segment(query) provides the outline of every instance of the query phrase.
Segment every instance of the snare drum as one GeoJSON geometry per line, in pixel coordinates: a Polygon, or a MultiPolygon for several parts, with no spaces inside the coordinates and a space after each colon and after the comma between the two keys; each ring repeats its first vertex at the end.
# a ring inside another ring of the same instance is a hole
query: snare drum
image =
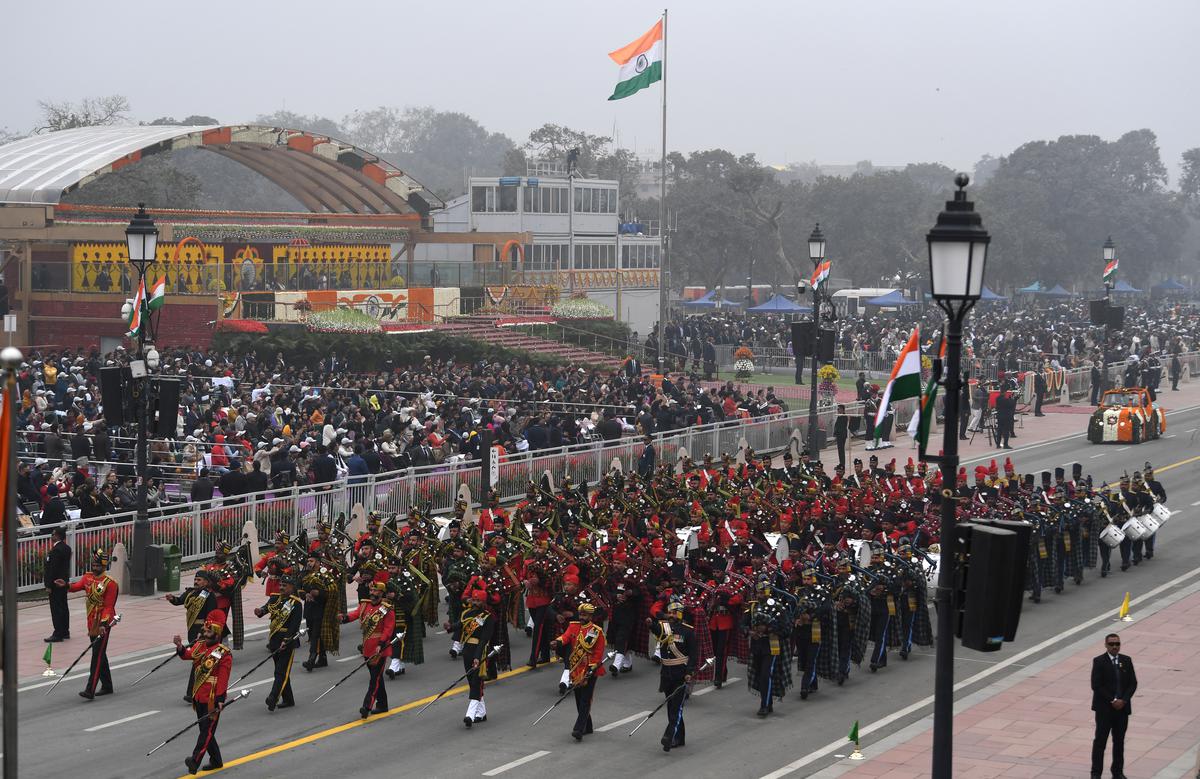
{"type": "Polygon", "coordinates": [[[1162,503],[1159,503],[1154,506],[1151,513],[1157,520],[1160,527],[1167,522],[1172,515],[1172,511],[1162,503]]]}
{"type": "Polygon", "coordinates": [[[1125,538],[1125,534],[1121,528],[1114,524],[1109,523],[1100,533],[1100,542],[1111,548],[1117,548],[1125,538]]]}
{"type": "Polygon", "coordinates": [[[1151,514],[1145,514],[1138,517],[1139,522],[1143,525],[1146,530],[1146,532],[1143,538],[1148,538],[1154,535],[1160,527],[1160,524],[1156,518],[1151,514]]]}
{"type": "Polygon", "coordinates": [[[1131,541],[1137,541],[1143,539],[1146,535],[1146,529],[1137,517],[1130,517],[1122,527],[1126,537],[1131,541]]]}

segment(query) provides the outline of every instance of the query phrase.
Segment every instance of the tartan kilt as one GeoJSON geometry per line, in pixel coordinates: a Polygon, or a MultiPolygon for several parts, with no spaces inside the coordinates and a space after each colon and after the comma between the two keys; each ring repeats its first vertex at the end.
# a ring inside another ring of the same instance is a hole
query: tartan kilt
{"type": "MultiPolygon", "coordinates": [[[[502,619],[494,619],[495,627],[490,642],[492,644],[499,644],[502,648],[495,658],[488,662],[487,674],[486,679],[493,680],[497,677],[497,672],[511,670],[511,648],[508,627],[508,623],[502,619]]],[[[503,610],[503,602],[500,609],[503,610]]]]}
{"type": "MultiPolygon", "coordinates": [[[[714,657],[712,638],[706,609],[698,608],[692,611],[691,615],[694,635],[698,657],[696,665],[697,669],[710,657],[714,657]]],[[[711,683],[714,679],[715,667],[710,666],[703,670],[699,670],[693,676],[692,686],[711,683]]]]}
{"type": "Polygon", "coordinates": [[[1077,574],[1081,574],[1084,566],[1084,544],[1081,538],[1081,530],[1079,522],[1072,526],[1065,527],[1061,537],[1060,551],[1064,553],[1066,565],[1065,569],[1067,577],[1073,577],[1077,574]],[[1069,542],[1070,550],[1064,549],[1069,542]]]}
{"type": "Polygon", "coordinates": [[[1032,591],[1035,589],[1035,583],[1039,586],[1044,586],[1045,579],[1042,574],[1042,565],[1040,561],[1036,534],[1031,537],[1026,565],[1026,589],[1032,591]]]}
{"type": "Polygon", "coordinates": [[[1038,562],[1040,579],[1043,587],[1054,587],[1059,580],[1058,568],[1059,564],[1059,540],[1056,533],[1045,539],[1046,555],[1043,559],[1037,550],[1038,544],[1034,544],[1038,562]]]}
{"type": "Polygon", "coordinates": [[[326,653],[334,655],[339,654],[340,643],[341,625],[338,615],[338,607],[336,598],[331,597],[332,593],[326,591],[324,601],[324,610],[321,627],[321,645],[326,653]]]}
{"type": "MultiPolygon", "coordinates": [[[[790,640],[780,637],[780,653],[777,657],[772,672],[771,695],[772,699],[782,699],[793,684],[792,671],[792,659],[790,649],[790,640]]],[[[756,686],[757,672],[757,663],[753,656],[748,664],[747,673],[748,688],[755,696],[760,696],[762,691],[758,690],[756,686]]]]}
{"type": "Polygon", "coordinates": [[[929,613],[926,588],[923,583],[917,589],[911,592],[913,599],[912,609],[907,592],[902,598],[900,608],[903,619],[902,624],[905,629],[911,629],[911,640],[913,644],[921,646],[929,646],[933,645],[932,625],[929,613]]]}
{"type": "Polygon", "coordinates": [[[424,653],[423,644],[426,633],[425,626],[418,615],[407,613],[406,617],[408,621],[408,632],[404,639],[401,660],[407,664],[418,665],[424,663],[424,653]]]}
{"type": "Polygon", "coordinates": [[[750,655],[750,642],[748,632],[743,630],[739,625],[735,625],[732,631],[729,644],[728,656],[743,664],[748,664],[750,655]]]}
{"type": "Polygon", "coordinates": [[[234,591],[231,597],[231,607],[232,639],[231,643],[234,650],[242,650],[244,643],[244,611],[242,593],[241,587],[235,587],[234,591]]]}
{"type": "Polygon", "coordinates": [[[1108,522],[1099,512],[1095,512],[1090,516],[1085,516],[1081,521],[1081,544],[1083,555],[1083,566],[1089,568],[1097,567],[1098,562],[1098,545],[1100,541],[1100,533],[1108,522]]]}
{"type": "Polygon", "coordinates": [[[648,658],[650,654],[650,632],[646,621],[650,616],[650,607],[654,601],[643,588],[643,596],[639,599],[640,605],[638,617],[635,623],[632,636],[629,645],[630,652],[642,658],[648,658]]]}
{"type": "Polygon", "coordinates": [[[823,608],[819,617],[821,628],[821,640],[815,666],[818,676],[827,680],[836,681],[839,667],[838,659],[837,621],[835,616],[830,608],[823,608]]]}
{"type": "Polygon", "coordinates": [[[871,636],[871,611],[870,598],[862,588],[854,587],[852,591],[856,598],[858,610],[852,621],[851,658],[855,663],[861,665],[862,661],[867,655],[867,646],[871,636]]]}

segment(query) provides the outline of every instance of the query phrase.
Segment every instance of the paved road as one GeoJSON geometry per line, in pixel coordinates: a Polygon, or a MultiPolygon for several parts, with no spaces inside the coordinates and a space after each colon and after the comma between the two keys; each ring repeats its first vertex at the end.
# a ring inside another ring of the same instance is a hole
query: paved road
{"type": "MultiPolygon", "coordinates": [[[[599,680],[593,714],[599,732],[577,745],[569,736],[574,711],[570,698],[535,729],[530,723],[556,699],[557,669],[520,670],[488,688],[489,721],[466,731],[460,722],[467,702],[460,690],[417,716],[416,710],[461,672],[461,664],[446,656],[446,636],[431,636],[426,643],[428,662],[388,685],[393,712],[361,723],[356,715],[366,678],[356,677],[314,706],[310,701],[354,665],[353,659],[309,675],[296,665],[297,708],[268,714],[263,703],[267,666],[249,680],[252,696],[228,712],[219,734],[230,776],[327,776],[347,769],[364,778],[419,773],[428,777],[558,777],[568,759],[574,773],[585,776],[767,775],[810,756],[792,775],[805,776],[835,760],[832,755],[812,755],[843,738],[854,719],[866,726],[886,721],[870,738],[893,732],[930,713],[933,665],[931,649],[873,674],[856,670],[843,688],[826,685],[805,703],[790,694],[765,721],[755,717],[757,702],[746,690],[744,667],[733,663],[730,673],[739,680],[721,690],[703,689],[686,704],[687,746],[668,755],[657,744],[666,719],[661,713],[631,739],[627,734],[638,718],[659,703],[656,666],[637,661],[632,675],[599,680]],[[506,764],[527,760],[503,772],[506,764]]],[[[1166,592],[1178,587],[1197,564],[1192,550],[1200,539],[1200,530],[1192,520],[1200,503],[1200,463],[1194,435],[1200,426],[1200,409],[1171,414],[1170,438],[1136,447],[1088,445],[1082,437],[1034,445],[1011,453],[1020,471],[1048,469],[1078,460],[1100,483],[1152,460],[1179,515],[1162,531],[1155,560],[1101,581],[1093,571],[1081,587],[1070,584],[1061,596],[1048,592],[1039,606],[1026,601],[1017,642],[996,654],[981,654],[957,648],[956,673],[961,697],[999,678],[1006,668],[1036,660],[1068,641],[1108,629],[1108,621],[1073,632],[1072,627],[1115,610],[1127,589],[1135,598],[1169,582],[1166,592]]],[[[116,662],[117,695],[87,703],[76,696],[82,682],[66,681],[47,699],[37,679],[26,682],[20,695],[22,769],[49,776],[86,774],[93,777],[179,776],[192,739],[184,737],[147,759],[143,753],[188,721],[190,710],[181,700],[187,665],[175,662],[132,689],[128,686],[165,652],[164,648],[116,662]]],[[[235,661],[235,675],[263,657],[262,637],[257,635],[235,661]]],[[[515,638],[514,657],[526,657],[527,638],[515,638]]],[[[351,624],[342,645],[354,646],[358,628],[351,624]]]]}

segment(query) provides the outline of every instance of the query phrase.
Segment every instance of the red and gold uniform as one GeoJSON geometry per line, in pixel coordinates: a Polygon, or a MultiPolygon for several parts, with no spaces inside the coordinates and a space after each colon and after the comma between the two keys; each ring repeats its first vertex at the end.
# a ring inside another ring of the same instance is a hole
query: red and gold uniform
{"type": "Polygon", "coordinates": [[[383,713],[389,709],[384,678],[384,673],[391,655],[396,621],[393,604],[383,599],[387,589],[388,575],[385,570],[376,574],[369,587],[371,599],[345,615],[345,622],[359,620],[362,634],[362,655],[367,665],[370,676],[367,691],[359,711],[364,719],[372,713],[383,713]]]}
{"type": "Polygon", "coordinates": [[[198,719],[207,717],[200,724],[195,748],[185,763],[191,773],[196,773],[202,758],[207,752],[210,762],[204,766],[207,771],[218,768],[223,764],[220,749],[215,736],[220,716],[219,712],[226,699],[227,688],[232,667],[232,651],[219,641],[226,627],[226,614],[219,609],[209,613],[204,625],[206,638],[188,647],[177,644],[177,653],[181,659],[192,662],[193,683],[191,691],[192,703],[198,719]]]}
{"type": "Polygon", "coordinates": [[[113,685],[107,655],[109,628],[116,616],[115,608],[119,590],[118,583],[103,570],[108,566],[109,557],[103,550],[97,549],[92,555],[92,570],[84,574],[79,581],[67,585],[70,592],[84,591],[85,596],[87,631],[92,641],[90,671],[87,684],[80,696],[91,699],[97,694],[104,695],[113,693],[113,685]],[[98,682],[101,690],[95,689],[98,682]]]}
{"type": "Polygon", "coordinates": [[[596,679],[606,673],[604,669],[606,641],[604,633],[600,626],[591,621],[595,610],[591,603],[584,602],[579,605],[578,613],[579,621],[571,622],[555,643],[560,646],[560,654],[566,654],[570,684],[574,692],[577,711],[577,718],[571,735],[577,740],[593,731],[590,712],[596,679]]]}

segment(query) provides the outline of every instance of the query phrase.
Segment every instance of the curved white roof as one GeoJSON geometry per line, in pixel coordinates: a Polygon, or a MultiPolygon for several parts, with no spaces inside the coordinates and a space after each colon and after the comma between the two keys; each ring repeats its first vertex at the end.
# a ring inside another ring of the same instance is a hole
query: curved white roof
{"type": "MultiPolygon", "coordinates": [[[[58,202],[63,192],[112,169],[112,163],[160,143],[169,142],[182,135],[199,134],[216,127],[144,126],[111,126],[107,127],[88,127],[31,136],[0,147],[0,202],[53,204],[58,202]]],[[[170,144],[170,148],[179,148],[181,144],[170,144]]]]}
{"type": "Polygon", "coordinates": [[[440,207],[443,202],[410,176],[373,154],[327,136],[282,128],[248,125],[218,125],[210,126],[94,126],[35,135],[0,146],[0,204],[57,204],[62,195],[92,180],[155,153],[191,147],[204,147],[239,161],[281,185],[315,211],[371,213],[410,212],[415,206],[440,207]],[[408,200],[416,195],[416,205],[408,200]]]}

